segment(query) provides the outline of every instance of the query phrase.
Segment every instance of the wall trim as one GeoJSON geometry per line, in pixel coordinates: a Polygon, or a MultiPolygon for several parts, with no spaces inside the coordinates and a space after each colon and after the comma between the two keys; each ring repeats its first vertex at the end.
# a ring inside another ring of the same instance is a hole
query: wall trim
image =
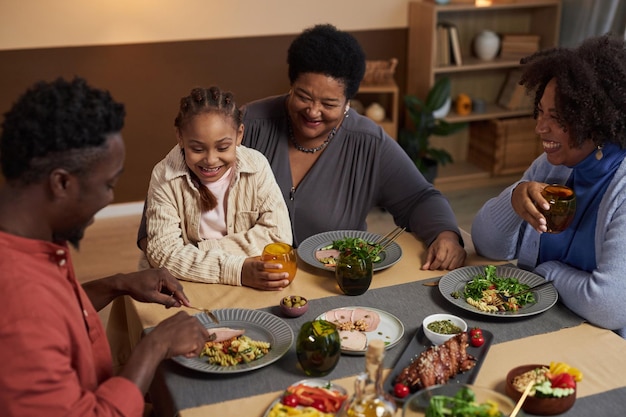
{"type": "Polygon", "coordinates": [[[94,215],[96,219],[102,219],[120,217],[135,215],[142,215],[143,209],[144,201],[140,201],[136,202],[124,203],[112,204],[107,206],[94,215]]]}

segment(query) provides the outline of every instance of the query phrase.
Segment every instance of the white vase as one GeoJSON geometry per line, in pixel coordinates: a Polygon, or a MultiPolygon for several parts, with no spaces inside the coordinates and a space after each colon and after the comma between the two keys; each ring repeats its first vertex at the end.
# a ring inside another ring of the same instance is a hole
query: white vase
{"type": "Polygon", "coordinates": [[[498,35],[493,31],[485,30],[476,35],[473,42],[474,51],[477,57],[483,60],[493,60],[497,55],[499,51],[500,47],[500,39],[498,35]]]}
{"type": "Polygon", "coordinates": [[[435,119],[439,119],[443,118],[447,116],[450,110],[451,106],[451,99],[452,98],[448,97],[442,106],[438,109],[433,112],[433,116],[435,119]]]}
{"type": "Polygon", "coordinates": [[[385,119],[386,113],[385,109],[378,103],[375,102],[370,105],[369,105],[365,111],[365,115],[376,122],[381,122],[385,119]]]}

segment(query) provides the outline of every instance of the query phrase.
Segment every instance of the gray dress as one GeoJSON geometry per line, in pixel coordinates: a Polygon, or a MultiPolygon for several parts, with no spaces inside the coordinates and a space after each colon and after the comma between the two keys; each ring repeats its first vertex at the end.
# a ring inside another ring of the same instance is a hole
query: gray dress
{"type": "Polygon", "coordinates": [[[372,121],[351,109],[335,136],[297,187],[293,188],[288,152],[288,130],[285,104],[286,96],[282,95],[255,101],[245,107],[243,145],[258,150],[267,157],[288,207],[296,246],[308,237],[325,231],[342,230],[366,230],[366,217],[373,207],[382,207],[392,214],[397,225],[404,226],[428,245],[443,231],[452,231],[460,235],[454,215],[446,198],[428,182],[424,178],[400,146],[372,121]]]}

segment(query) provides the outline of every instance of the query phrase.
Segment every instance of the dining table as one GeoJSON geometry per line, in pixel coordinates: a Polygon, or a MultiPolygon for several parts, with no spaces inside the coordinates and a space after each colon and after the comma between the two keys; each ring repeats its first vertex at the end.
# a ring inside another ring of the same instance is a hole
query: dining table
{"type": "MultiPolygon", "coordinates": [[[[401,249],[400,259],[388,268],[375,272],[369,289],[363,295],[349,296],[342,293],[331,270],[315,267],[299,259],[297,272],[292,283],[282,291],[263,291],[252,288],[181,281],[192,306],[210,309],[215,312],[221,309],[246,309],[263,311],[283,320],[296,336],[303,324],[332,309],[343,307],[374,308],[388,313],[401,321],[404,331],[398,342],[385,351],[383,376],[392,379],[397,361],[420,333],[423,318],[434,313],[450,313],[463,318],[470,328],[479,327],[492,336],[472,380],[472,384],[505,393],[505,381],[508,370],[521,365],[563,362],[582,370],[583,378],[578,384],[575,405],[562,416],[623,416],[626,411],[626,340],[612,331],[595,326],[574,313],[559,300],[551,307],[537,314],[517,316],[504,316],[473,313],[450,302],[434,284],[449,271],[422,269],[426,248],[413,234],[406,232],[395,241],[401,249]],[[287,295],[300,295],[308,298],[309,308],[305,315],[295,318],[285,317],[279,309],[280,300],[287,295]]],[[[148,394],[157,417],[173,417],[242,416],[263,417],[271,405],[287,387],[307,378],[298,363],[294,342],[283,356],[266,366],[244,372],[234,373],[206,372],[184,366],[172,359],[164,360],[157,370],[148,394]]],[[[109,336],[114,354],[116,346],[128,343],[132,348],[146,332],[179,309],[167,309],[160,305],[138,302],[126,296],[115,301],[109,320],[109,336]]],[[[345,388],[351,396],[357,375],[365,370],[365,356],[342,354],[334,370],[322,378],[345,388]]],[[[507,264],[484,258],[476,254],[469,235],[463,231],[468,266],[498,265],[507,264]]],[[[398,403],[397,417],[402,415],[402,402],[398,403]]],[[[203,314],[189,308],[189,314],[203,314]]]]}

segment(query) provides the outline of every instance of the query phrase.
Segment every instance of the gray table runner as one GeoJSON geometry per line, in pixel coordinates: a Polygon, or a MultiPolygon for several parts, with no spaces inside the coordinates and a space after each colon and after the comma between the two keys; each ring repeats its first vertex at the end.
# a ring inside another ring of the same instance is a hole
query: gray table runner
{"type": "MultiPolygon", "coordinates": [[[[421,281],[371,290],[360,296],[335,296],[310,301],[309,311],[300,318],[283,318],[297,335],[302,324],[331,309],[349,306],[374,307],[393,314],[401,320],[405,327],[405,334],[398,344],[386,352],[385,366],[392,368],[412,337],[416,336],[424,316],[435,313],[446,312],[463,317],[470,327],[479,326],[494,333],[493,345],[499,343],[576,326],[585,321],[560,303],[543,313],[534,316],[514,318],[490,317],[466,311],[448,302],[440,293],[437,287],[424,286],[421,281]]],[[[294,344],[288,353],[274,364],[248,373],[230,374],[210,374],[188,369],[170,360],[163,362],[158,369],[150,391],[151,399],[159,415],[170,417],[175,415],[179,410],[281,390],[298,381],[307,378],[298,367],[294,344]]],[[[364,357],[342,355],[337,367],[324,378],[332,380],[356,374],[364,370],[364,357]]],[[[282,317],[277,306],[263,309],[282,317]]],[[[583,407],[586,399],[582,399],[576,402],[576,409],[583,407]]],[[[626,390],[617,390],[616,396],[625,394],[626,390]]],[[[613,392],[601,394],[611,397],[613,392]]]]}

